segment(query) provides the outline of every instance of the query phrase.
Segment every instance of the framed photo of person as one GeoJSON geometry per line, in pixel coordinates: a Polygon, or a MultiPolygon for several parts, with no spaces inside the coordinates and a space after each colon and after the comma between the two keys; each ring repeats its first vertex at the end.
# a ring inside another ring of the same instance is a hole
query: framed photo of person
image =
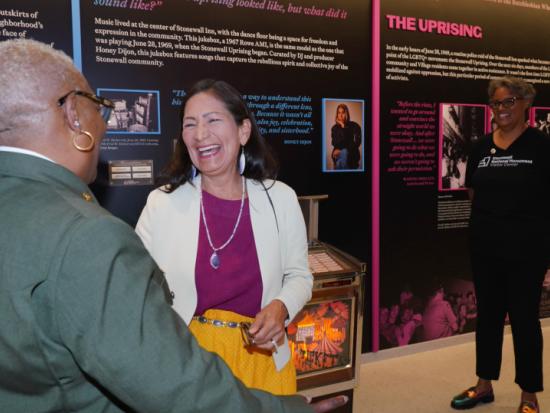
{"type": "Polygon", "coordinates": [[[364,101],[353,99],[335,99],[325,98],[322,105],[323,121],[323,172],[356,172],[365,170],[364,151],[364,101]]]}

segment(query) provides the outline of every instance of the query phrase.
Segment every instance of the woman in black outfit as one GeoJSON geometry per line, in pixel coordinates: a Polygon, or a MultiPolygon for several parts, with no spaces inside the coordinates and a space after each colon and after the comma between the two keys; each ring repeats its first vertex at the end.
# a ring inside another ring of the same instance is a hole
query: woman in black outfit
{"type": "Polygon", "coordinates": [[[361,127],[355,122],[350,120],[349,108],[344,104],[338,104],[336,114],[335,123],[332,127],[331,131],[333,151],[332,152],[332,158],[335,169],[341,170],[354,169],[358,169],[360,161],[360,153],[359,148],[361,144],[361,127]]]}
{"type": "Polygon", "coordinates": [[[542,366],[542,336],[539,318],[539,309],[542,284],[549,264],[550,250],[549,236],[550,228],[550,139],[536,129],[528,126],[525,116],[535,97],[535,90],[531,84],[516,78],[504,77],[491,80],[488,90],[490,102],[497,128],[474,146],[468,160],[466,182],[472,201],[472,210],[470,222],[470,243],[473,277],[477,299],[476,364],[477,384],[454,397],[450,405],[456,409],[468,409],[480,403],[492,402],[494,398],[491,381],[498,379],[500,370],[504,322],[507,314],[510,320],[514,345],[516,372],[515,381],[522,390],[518,413],[539,413],[536,392],[543,391],[542,366]]]}

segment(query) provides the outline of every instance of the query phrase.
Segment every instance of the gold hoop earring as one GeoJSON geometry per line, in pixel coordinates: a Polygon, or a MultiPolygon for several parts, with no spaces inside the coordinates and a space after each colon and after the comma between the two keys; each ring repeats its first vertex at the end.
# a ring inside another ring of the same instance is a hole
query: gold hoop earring
{"type": "Polygon", "coordinates": [[[88,152],[92,150],[94,148],[95,144],[95,139],[93,135],[89,132],[84,130],[80,130],[78,134],[74,135],[72,139],[72,145],[78,150],[82,152],[88,152]],[[81,146],[76,142],[76,138],[81,135],[83,135],[87,136],[90,140],[90,142],[88,146],[81,146]]]}

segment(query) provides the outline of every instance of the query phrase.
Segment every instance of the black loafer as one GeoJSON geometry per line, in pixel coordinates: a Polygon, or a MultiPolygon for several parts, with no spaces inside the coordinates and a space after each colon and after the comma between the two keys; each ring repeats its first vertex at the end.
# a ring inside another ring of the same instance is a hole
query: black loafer
{"type": "Polygon", "coordinates": [[[453,398],[451,402],[451,408],[460,410],[469,409],[475,407],[479,403],[489,403],[494,401],[494,394],[492,389],[488,391],[481,393],[477,393],[475,386],[469,388],[453,398]]]}

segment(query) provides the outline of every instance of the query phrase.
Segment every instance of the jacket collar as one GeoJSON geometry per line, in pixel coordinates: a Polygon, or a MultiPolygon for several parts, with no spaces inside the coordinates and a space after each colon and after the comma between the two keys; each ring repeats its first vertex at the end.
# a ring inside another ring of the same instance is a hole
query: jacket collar
{"type": "Polygon", "coordinates": [[[67,190],[83,196],[88,201],[97,201],[86,184],[82,180],[69,170],[62,166],[51,161],[27,154],[3,151],[0,151],[0,176],[10,176],[39,182],[61,189],[67,190]]]}

